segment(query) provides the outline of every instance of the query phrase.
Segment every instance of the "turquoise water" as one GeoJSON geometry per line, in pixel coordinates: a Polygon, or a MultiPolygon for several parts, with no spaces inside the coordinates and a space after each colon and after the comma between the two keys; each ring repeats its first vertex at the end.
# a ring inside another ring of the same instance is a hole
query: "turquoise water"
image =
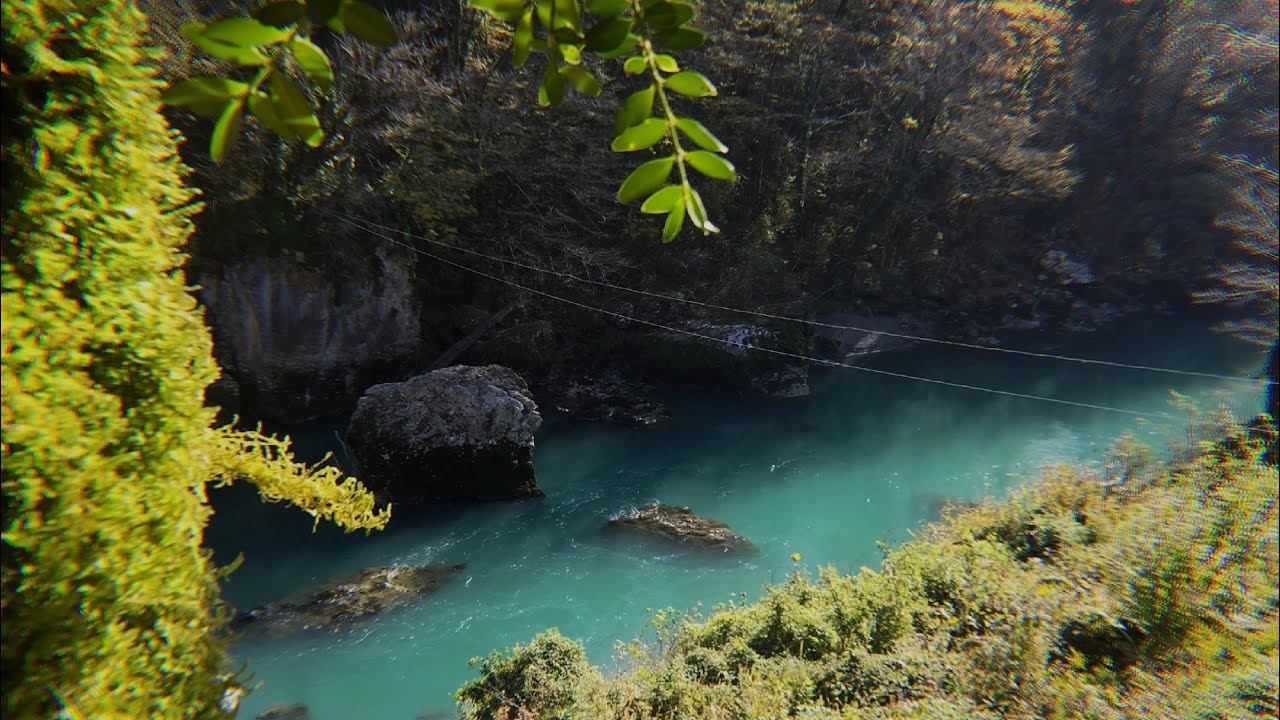
{"type": "MultiPolygon", "coordinates": [[[[368,537],[342,535],[328,528],[311,535],[310,519],[288,508],[261,505],[241,488],[220,495],[209,539],[224,562],[243,549],[247,561],[224,586],[227,598],[241,608],[263,603],[337,574],[379,564],[467,563],[464,573],[435,595],[344,635],[316,634],[242,643],[234,649],[262,685],[242,705],[241,718],[252,718],[271,702],[306,702],[314,720],[409,720],[436,712],[452,718],[451,692],[471,676],[466,660],[521,641],[550,626],[584,642],[593,662],[611,664],[615,642],[631,640],[644,629],[649,608],[706,609],[742,591],[756,598],[766,583],[783,578],[792,568],[791,553],[801,553],[804,565],[830,564],[847,571],[878,564],[875,540],[903,541],[914,527],[934,516],[940,498],[998,497],[1055,461],[1095,461],[1113,437],[1127,429],[1156,442],[1181,424],[929,385],[846,370],[815,372],[812,398],[784,402],[691,395],[669,399],[678,419],[667,426],[641,430],[572,423],[552,417],[539,433],[535,462],[545,501],[445,509],[368,537]],[[689,505],[698,513],[725,521],[760,546],[761,554],[742,559],[687,554],[602,536],[600,525],[622,510],[656,501],[689,505]]],[[[876,368],[1156,413],[1171,412],[1169,390],[1175,388],[1212,405],[1223,398],[1252,413],[1260,407],[1256,386],[959,350],[931,349],[876,360],[876,368]]],[[[1205,322],[1137,321],[1071,340],[1065,350],[1089,356],[1220,373],[1251,374],[1261,366],[1263,354],[1251,346],[1201,330],[1205,322]]],[[[331,444],[334,424],[295,429],[299,442],[312,451],[331,444]]],[[[1034,338],[1023,338],[1018,347],[1034,347],[1034,338]]]]}

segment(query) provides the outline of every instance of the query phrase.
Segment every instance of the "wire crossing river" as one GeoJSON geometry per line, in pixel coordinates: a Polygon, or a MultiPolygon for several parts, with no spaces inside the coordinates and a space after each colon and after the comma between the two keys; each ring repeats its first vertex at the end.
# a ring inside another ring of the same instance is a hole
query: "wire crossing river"
{"type": "MultiPolygon", "coordinates": [[[[431,596],[342,634],[318,633],[242,641],[233,649],[262,685],[242,703],[240,717],[252,718],[271,703],[307,703],[313,720],[449,718],[453,715],[452,691],[471,676],[467,659],[520,642],[551,626],[585,643],[594,662],[610,663],[615,642],[631,640],[645,628],[650,608],[707,609],[744,591],[751,598],[793,569],[792,552],[807,566],[829,564],[846,571],[879,564],[875,540],[900,541],[948,501],[1000,497],[1012,487],[1035,478],[1042,466],[1062,461],[1096,462],[1111,441],[1126,430],[1157,444],[1185,427],[1159,415],[1174,414],[1169,390],[1191,395],[1208,409],[1223,400],[1250,414],[1260,408],[1259,386],[1202,377],[1184,377],[1091,365],[1045,362],[1033,357],[934,347],[870,361],[871,367],[959,383],[1150,412],[1151,420],[842,370],[815,371],[812,398],[782,401],[691,395],[669,398],[677,420],[645,431],[568,422],[551,416],[539,434],[535,462],[545,501],[446,508],[367,537],[341,535],[326,527],[312,535],[310,518],[286,508],[262,505],[238,487],[215,498],[217,513],[208,535],[221,563],[243,551],[247,560],[225,585],[225,597],[242,609],[273,601],[336,575],[376,565],[466,563],[465,569],[431,596]],[[686,505],[702,515],[723,521],[758,547],[756,554],[708,556],[606,535],[600,526],[623,511],[655,502],[686,505]]],[[[1262,366],[1261,350],[1203,330],[1208,321],[1146,320],[1120,324],[1053,349],[1123,362],[1249,376],[1262,366]]],[[[304,451],[336,450],[336,421],[289,429],[304,451]]]]}

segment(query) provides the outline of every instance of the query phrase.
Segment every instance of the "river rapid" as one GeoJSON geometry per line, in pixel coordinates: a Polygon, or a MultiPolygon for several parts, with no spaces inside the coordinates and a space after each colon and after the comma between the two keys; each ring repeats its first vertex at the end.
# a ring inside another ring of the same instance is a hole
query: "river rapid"
{"type": "MultiPolygon", "coordinates": [[[[829,565],[848,571],[879,564],[877,541],[902,542],[948,500],[998,499],[1014,487],[1034,480],[1044,466],[1061,462],[1096,463],[1113,438],[1127,430],[1158,445],[1182,432],[1186,422],[1156,416],[1179,413],[1170,403],[1171,389],[1192,396],[1205,408],[1225,402],[1250,415],[1261,408],[1259,385],[940,347],[873,358],[866,365],[900,373],[1151,413],[1147,418],[934,385],[843,369],[814,371],[810,399],[771,400],[688,394],[666,398],[677,417],[669,424],[641,430],[580,423],[549,415],[538,434],[535,463],[544,501],[441,508],[370,535],[344,535],[286,507],[262,505],[248,487],[217,491],[208,541],[221,563],[243,552],[246,561],[224,584],[224,596],[239,608],[254,607],[347,571],[384,564],[467,563],[466,571],[434,595],[344,634],[319,633],[239,643],[232,649],[261,685],[242,702],[239,717],[250,719],[271,703],[307,703],[313,720],[404,720],[453,718],[452,692],[472,675],[467,659],[518,643],[551,626],[585,644],[591,661],[614,668],[615,643],[635,639],[657,608],[706,611],[732,597],[754,598],[793,569],[792,553],[800,553],[802,566],[829,565]],[[612,515],[656,501],[691,506],[697,513],[724,521],[760,547],[759,555],[737,558],[687,554],[664,546],[607,538],[599,529],[612,515]]],[[[1253,376],[1263,364],[1262,350],[1207,330],[1207,318],[1130,319],[1094,333],[1050,341],[1032,335],[1007,339],[1009,346],[1204,372],[1253,376]]],[[[288,429],[304,456],[340,448],[333,433],[345,426],[342,418],[288,429]]]]}

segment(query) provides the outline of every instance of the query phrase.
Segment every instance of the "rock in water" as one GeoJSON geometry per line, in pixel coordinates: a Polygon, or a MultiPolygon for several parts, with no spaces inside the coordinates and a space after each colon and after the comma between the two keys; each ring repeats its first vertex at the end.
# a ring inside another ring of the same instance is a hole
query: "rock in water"
{"type": "Polygon", "coordinates": [[[287,704],[277,703],[269,706],[256,716],[256,720],[310,720],[310,715],[308,706],[302,703],[287,704]]]}
{"type": "Polygon", "coordinates": [[[232,621],[232,629],[240,632],[260,631],[276,635],[310,629],[343,630],[355,622],[410,603],[435,591],[463,569],[465,565],[426,564],[421,566],[368,568],[328,584],[318,590],[299,594],[240,614],[232,621]]]}
{"type": "Polygon", "coordinates": [[[609,521],[605,529],[620,529],[640,532],[688,545],[725,552],[755,551],[755,547],[750,541],[732,531],[730,527],[719,521],[698,516],[687,507],[659,504],[654,504],[633,511],[609,521]]]}
{"type": "Polygon", "coordinates": [[[483,367],[457,366],[445,368],[402,382],[372,386],[359,401],[348,431],[347,446],[361,481],[382,501],[405,507],[444,501],[489,501],[531,499],[544,496],[537,485],[533,465],[534,434],[542,419],[523,379],[509,368],[492,365],[483,367]]]}

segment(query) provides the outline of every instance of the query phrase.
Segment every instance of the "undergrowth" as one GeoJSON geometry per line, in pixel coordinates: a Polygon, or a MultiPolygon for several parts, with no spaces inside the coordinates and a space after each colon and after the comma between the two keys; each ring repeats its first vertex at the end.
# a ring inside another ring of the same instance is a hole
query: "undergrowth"
{"type": "Polygon", "coordinates": [[[740,720],[790,717],[823,720],[983,718],[1114,719],[1143,717],[1206,720],[1276,717],[1280,704],[1277,682],[1277,470],[1259,459],[1266,444],[1274,441],[1274,426],[1267,419],[1248,430],[1237,427],[1162,466],[1128,437],[1116,447],[1134,462],[1123,482],[1103,482],[1087,469],[1061,466],[1045,470],[1043,480],[998,503],[955,511],[905,545],[885,552],[883,567],[850,575],[828,568],[796,571],[757,602],[725,605],[705,618],[691,616],[663,625],[658,652],[641,641],[622,647],[631,664],[610,678],[587,663],[580,645],[553,632],[478,662],[480,676],[458,691],[464,717],[478,719],[740,720]]]}

